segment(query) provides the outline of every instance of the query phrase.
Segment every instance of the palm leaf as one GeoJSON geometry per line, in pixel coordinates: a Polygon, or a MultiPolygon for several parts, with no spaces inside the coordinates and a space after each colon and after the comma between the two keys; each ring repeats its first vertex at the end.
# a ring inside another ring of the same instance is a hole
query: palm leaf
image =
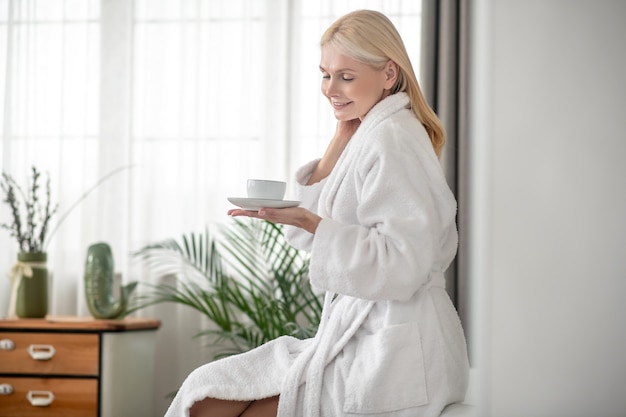
{"type": "Polygon", "coordinates": [[[148,293],[137,298],[129,313],[148,306],[166,302],[180,303],[197,311],[216,325],[216,329],[200,331],[198,336],[207,336],[222,347],[216,358],[246,351],[285,334],[299,338],[311,337],[315,333],[320,318],[322,303],[320,297],[314,294],[308,282],[309,258],[306,254],[290,246],[284,238],[282,226],[264,221],[246,221],[234,219],[232,223],[222,228],[219,240],[213,237],[206,228],[203,233],[183,235],[180,241],[170,239],[143,247],[133,255],[145,263],[157,275],[169,274],[178,277],[177,285],[148,285],[148,293]]]}

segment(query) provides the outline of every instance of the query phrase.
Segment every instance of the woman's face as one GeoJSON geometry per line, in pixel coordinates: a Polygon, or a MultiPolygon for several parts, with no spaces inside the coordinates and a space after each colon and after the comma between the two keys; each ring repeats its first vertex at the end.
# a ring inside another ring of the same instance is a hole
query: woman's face
{"type": "Polygon", "coordinates": [[[335,117],[342,122],[358,118],[362,120],[372,107],[386,96],[395,81],[395,64],[390,60],[382,70],[376,70],[369,66],[353,59],[343,54],[334,46],[327,44],[322,47],[320,69],[323,76],[321,87],[322,94],[327,97],[334,110],[335,117]],[[390,80],[389,66],[393,67],[390,80]]]}

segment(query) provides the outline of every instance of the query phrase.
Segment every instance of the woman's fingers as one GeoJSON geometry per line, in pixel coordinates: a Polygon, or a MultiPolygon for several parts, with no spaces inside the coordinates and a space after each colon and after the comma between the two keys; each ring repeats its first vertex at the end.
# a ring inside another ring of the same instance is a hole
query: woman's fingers
{"type": "Polygon", "coordinates": [[[228,215],[235,217],[242,216],[256,218],[266,220],[275,223],[290,225],[302,228],[312,233],[314,233],[321,219],[322,218],[306,209],[299,207],[293,207],[291,208],[262,208],[257,211],[250,211],[239,209],[234,209],[228,210],[228,215]]]}

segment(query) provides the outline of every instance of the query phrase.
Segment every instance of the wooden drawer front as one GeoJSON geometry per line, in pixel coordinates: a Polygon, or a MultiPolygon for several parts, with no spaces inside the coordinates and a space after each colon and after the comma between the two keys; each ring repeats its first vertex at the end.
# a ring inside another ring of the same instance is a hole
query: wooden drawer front
{"type": "Polygon", "coordinates": [[[0,376],[0,384],[10,384],[14,393],[7,395],[0,394],[0,416],[5,417],[58,417],[97,417],[98,396],[97,379],[34,378],[25,378],[15,377],[9,378],[0,376]],[[54,398],[48,406],[33,406],[28,398],[29,391],[37,391],[34,396],[35,399],[47,398],[47,392],[53,393],[54,398]]]}
{"type": "Polygon", "coordinates": [[[98,376],[98,357],[99,343],[97,334],[79,334],[0,332],[0,339],[8,339],[14,342],[15,348],[11,350],[0,349],[0,373],[31,374],[45,374],[91,376],[98,376]],[[49,345],[54,349],[54,353],[50,359],[34,359],[29,351],[29,347],[36,354],[45,354],[49,345]]]}

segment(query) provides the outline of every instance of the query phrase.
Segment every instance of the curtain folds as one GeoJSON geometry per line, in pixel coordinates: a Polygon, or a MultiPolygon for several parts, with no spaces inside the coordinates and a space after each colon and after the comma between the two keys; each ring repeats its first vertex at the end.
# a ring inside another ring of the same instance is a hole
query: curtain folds
{"type": "Polygon", "coordinates": [[[468,163],[471,146],[467,138],[468,125],[467,118],[467,79],[469,38],[468,22],[469,16],[466,2],[457,0],[423,0],[424,27],[422,31],[424,45],[422,51],[422,86],[427,98],[441,119],[447,134],[447,141],[442,158],[442,162],[447,180],[456,196],[458,203],[459,250],[456,259],[446,273],[446,288],[458,309],[468,340],[472,337],[470,299],[472,284],[468,274],[471,250],[467,244],[471,226],[469,222],[468,210],[471,197],[468,193],[469,175],[468,163]]]}

